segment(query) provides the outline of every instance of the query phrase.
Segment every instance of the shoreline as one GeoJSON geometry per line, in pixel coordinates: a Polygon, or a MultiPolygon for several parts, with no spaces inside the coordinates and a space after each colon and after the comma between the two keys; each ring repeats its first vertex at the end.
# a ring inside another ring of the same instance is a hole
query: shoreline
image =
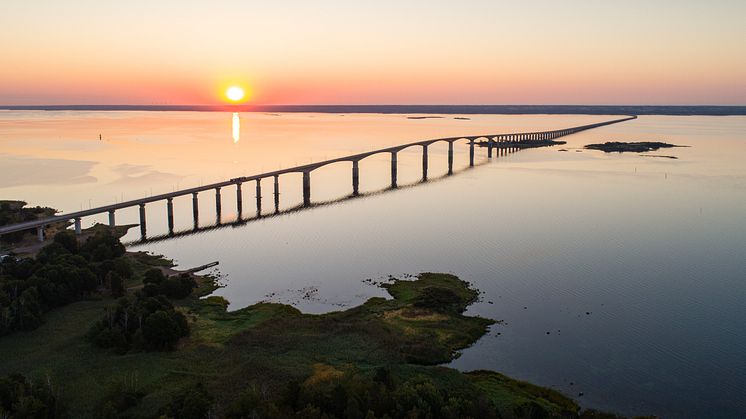
{"type": "MultiPolygon", "coordinates": [[[[93,361],[98,366],[95,375],[142,374],[144,389],[137,391],[141,400],[128,409],[150,416],[158,405],[159,412],[178,389],[204,382],[216,401],[219,415],[234,404],[238,396],[235,388],[244,388],[256,380],[271,384],[279,392],[285,380],[303,379],[305,391],[316,391],[330,380],[367,382],[370,373],[385,368],[399,380],[407,383],[411,374],[427,376],[439,391],[465,391],[493,406],[498,415],[511,413],[521,417],[541,412],[552,417],[598,417],[595,410],[582,410],[574,400],[554,390],[513,379],[494,371],[482,370],[463,372],[444,366],[488,333],[495,320],[464,315],[466,308],[476,301],[479,293],[468,283],[450,274],[422,273],[413,280],[395,279],[378,285],[388,291],[390,298],[373,297],[360,305],[323,314],[306,314],[287,304],[261,302],[228,312],[228,300],[210,294],[220,287],[217,276],[197,275],[189,270],[176,270],[172,261],[161,255],[127,251],[124,256],[134,261],[135,276],[127,282],[125,296],[144,291],[140,279],[146,270],[156,268],[169,277],[188,275],[195,279],[195,289],[188,298],[172,300],[176,310],[185,315],[192,330],[189,336],[182,338],[173,352],[125,352],[126,357],[110,350],[93,347],[86,337],[88,328],[101,310],[116,301],[106,293],[50,310],[38,329],[0,337],[0,354],[16,352],[18,347],[32,349],[30,357],[0,367],[2,374],[17,371],[36,378],[42,370],[53,383],[64,378],[67,396],[73,399],[77,415],[89,416],[92,412],[82,407],[106,395],[84,391],[91,377],[82,371],[93,361]],[[275,370],[287,361],[293,365],[291,370],[275,370]],[[142,369],[152,362],[168,365],[152,366],[148,372],[142,369]],[[180,378],[172,377],[173,368],[181,369],[180,378]],[[256,356],[267,359],[256,365],[256,356]],[[285,353],[296,354],[287,360],[285,353]],[[268,367],[271,373],[261,372],[268,367]]],[[[84,238],[109,229],[99,224],[85,230],[84,238]]],[[[126,226],[114,231],[119,238],[126,233],[126,226]]]]}

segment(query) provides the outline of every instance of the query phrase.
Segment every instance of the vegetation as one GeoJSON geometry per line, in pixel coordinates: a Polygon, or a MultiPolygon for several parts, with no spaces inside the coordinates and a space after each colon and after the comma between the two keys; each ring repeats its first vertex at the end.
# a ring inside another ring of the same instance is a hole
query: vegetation
{"type": "Polygon", "coordinates": [[[59,389],[55,387],[50,383],[33,383],[22,375],[14,374],[0,378],[0,418],[42,418],[53,419],[67,417],[66,412],[60,401],[59,389]]]}
{"type": "MultiPolygon", "coordinates": [[[[23,201],[0,200],[0,227],[6,225],[36,220],[53,216],[56,212],[54,209],[45,207],[36,207],[26,208],[27,203],[23,201]]],[[[0,241],[7,243],[19,243],[23,238],[29,234],[29,231],[19,231],[21,232],[12,233],[0,236],[0,241]]]]}
{"type": "Polygon", "coordinates": [[[90,297],[95,293],[108,292],[117,295],[123,294],[123,280],[132,277],[132,269],[127,259],[123,258],[125,250],[120,241],[107,230],[101,230],[87,239],[81,246],[74,234],[66,231],[56,234],[52,243],[42,248],[35,258],[18,259],[11,257],[0,259],[0,336],[19,330],[31,330],[37,328],[43,321],[44,313],[56,307],[60,307],[90,297]]]}
{"type": "Polygon", "coordinates": [[[641,152],[656,151],[661,148],[665,148],[682,147],[662,142],[606,142],[604,143],[587,145],[583,148],[589,149],[600,150],[608,153],[609,152],[641,152]]]}
{"type": "Polygon", "coordinates": [[[479,294],[453,275],[425,273],[413,281],[396,280],[383,285],[393,298],[372,298],[356,308],[319,315],[304,314],[289,305],[260,303],[229,313],[227,300],[209,295],[217,286],[212,278],[164,274],[164,260],[141,253],[127,255],[115,235],[103,228],[81,243],[70,233],[61,233],[33,259],[5,260],[0,271],[5,331],[32,330],[0,341],[0,417],[88,418],[292,418],[434,418],[613,417],[594,411],[581,413],[578,404],[556,392],[486,371],[465,374],[436,364],[447,363],[486,332],[492,320],[462,314],[479,294]]]}
{"type": "Polygon", "coordinates": [[[189,334],[189,327],[185,315],[175,310],[170,301],[161,295],[150,297],[140,292],[134,295],[121,298],[115,307],[107,307],[105,316],[92,327],[89,333],[89,337],[94,344],[102,348],[112,348],[119,353],[123,353],[133,350],[172,350],[180,338],[189,334]]]}

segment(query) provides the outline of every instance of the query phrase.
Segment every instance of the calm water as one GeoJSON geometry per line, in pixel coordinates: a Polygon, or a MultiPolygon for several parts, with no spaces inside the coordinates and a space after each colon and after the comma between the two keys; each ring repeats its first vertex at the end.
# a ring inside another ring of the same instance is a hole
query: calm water
{"type": "MultiPolygon", "coordinates": [[[[288,302],[312,313],[352,306],[383,292],[363,281],[428,271],[453,272],[483,291],[482,300],[470,308],[470,313],[505,320],[451,365],[462,370],[492,369],[565,392],[585,405],[628,414],[656,414],[668,417],[746,417],[746,164],[746,117],[647,117],[566,137],[568,146],[524,151],[487,161],[485,150],[479,150],[478,167],[468,170],[468,147],[456,145],[455,175],[420,184],[420,150],[413,149],[399,156],[399,183],[415,186],[169,240],[130,247],[167,254],[185,268],[218,260],[227,286],[219,291],[237,308],[265,299],[288,302]],[[659,140],[690,146],[651,153],[676,156],[678,160],[577,150],[584,144],[608,140],[659,140]]],[[[546,115],[468,115],[469,119],[407,119],[406,115],[241,114],[239,137],[234,141],[231,113],[108,112],[62,112],[0,111],[0,199],[16,198],[69,211],[406,142],[433,137],[569,127],[613,117],[546,115]]],[[[333,200],[351,193],[350,164],[337,164],[312,173],[312,199],[333,200]]],[[[389,158],[380,156],[361,163],[361,189],[367,192],[383,189],[389,184],[389,158]]],[[[282,206],[287,209],[302,202],[300,176],[281,178],[282,206]]],[[[165,204],[148,205],[149,235],[165,233],[165,204]]],[[[435,179],[447,171],[445,144],[430,149],[430,176],[435,179]]],[[[191,196],[175,200],[177,230],[191,227],[191,196]]],[[[214,193],[200,194],[200,220],[206,225],[214,221],[214,193]]],[[[235,189],[223,189],[223,221],[235,219],[235,189]]],[[[253,185],[244,186],[244,213],[251,213],[255,201],[253,185]]],[[[272,212],[271,183],[264,186],[264,214],[272,212]]],[[[119,223],[138,221],[135,209],[116,215],[119,223]]],[[[126,239],[137,240],[135,228],[126,239]]]]}

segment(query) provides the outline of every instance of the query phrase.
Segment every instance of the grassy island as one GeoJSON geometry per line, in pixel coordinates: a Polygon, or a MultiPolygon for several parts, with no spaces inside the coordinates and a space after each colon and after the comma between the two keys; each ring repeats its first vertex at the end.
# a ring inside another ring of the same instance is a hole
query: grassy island
{"type": "Polygon", "coordinates": [[[619,142],[615,141],[613,142],[608,142],[596,144],[590,144],[585,146],[586,149],[600,150],[608,153],[613,152],[633,152],[637,153],[642,152],[656,151],[662,148],[667,148],[682,147],[662,142],[619,142]]]}
{"type": "MultiPolygon", "coordinates": [[[[615,417],[592,411],[582,412],[575,402],[557,392],[515,380],[492,371],[461,372],[441,366],[484,335],[494,321],[462,314],[479,294],[465,282],[450,274],[422,273],[414,280],[395,280],[382,285],[393,298],[372,298],[355,308],[319,315],[305,314],[288,305],[262,302],[233,312],[227,311],[227,300],[210,295],[217,287],[214,278],[174,272],[163,258],[142,253],[112,253],[95,249],[118,248],[110,235],[100,231],[76,247],[69,233],[60,233],[33,263],[73,263],[89,278],[87,288],[76,291],[75,297],[41,310],[34,327],[19,328],[0,338],[0,417],[91,418],[287,418],[428,418],[615,417]]],[[[13,286],[21,286],[33,293],[47,268],[39,265],[25,279],[7,268],[32,261],[4,261],[0,273],[4,296],[12,294],[13,286]]]]}

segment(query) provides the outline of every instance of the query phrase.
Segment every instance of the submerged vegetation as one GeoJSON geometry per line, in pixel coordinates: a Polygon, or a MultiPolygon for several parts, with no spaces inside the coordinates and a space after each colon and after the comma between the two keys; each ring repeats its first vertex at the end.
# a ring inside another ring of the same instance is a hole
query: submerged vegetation
{"type": "Polygon", "coordinates": [[[213,278],[188,274],[164,275],[163,259],[141,253],[128,254],[115,235],[101,227],[82,241],[70,233],[60,233],[32,259],[8,259],[2,263],[2,305],[7,333],[18,329],[26,332],[0,338],[0,417],[195,418],[447,418],[598,417],[595,412],[582,412],[575,402],[555,391],[525,383],[488,371],[465,373],[441,366],[484,335],[494,321],[462,314],[479,294],[467,283],[450,274],[423,273],[415,281],[395,280],[382,285],[393,298],[372,298],[360,306],[320,315],[305,314],[288,305],[263,302],[229,313],[226,299],[209,295],[217,286],[213,278]]]}

